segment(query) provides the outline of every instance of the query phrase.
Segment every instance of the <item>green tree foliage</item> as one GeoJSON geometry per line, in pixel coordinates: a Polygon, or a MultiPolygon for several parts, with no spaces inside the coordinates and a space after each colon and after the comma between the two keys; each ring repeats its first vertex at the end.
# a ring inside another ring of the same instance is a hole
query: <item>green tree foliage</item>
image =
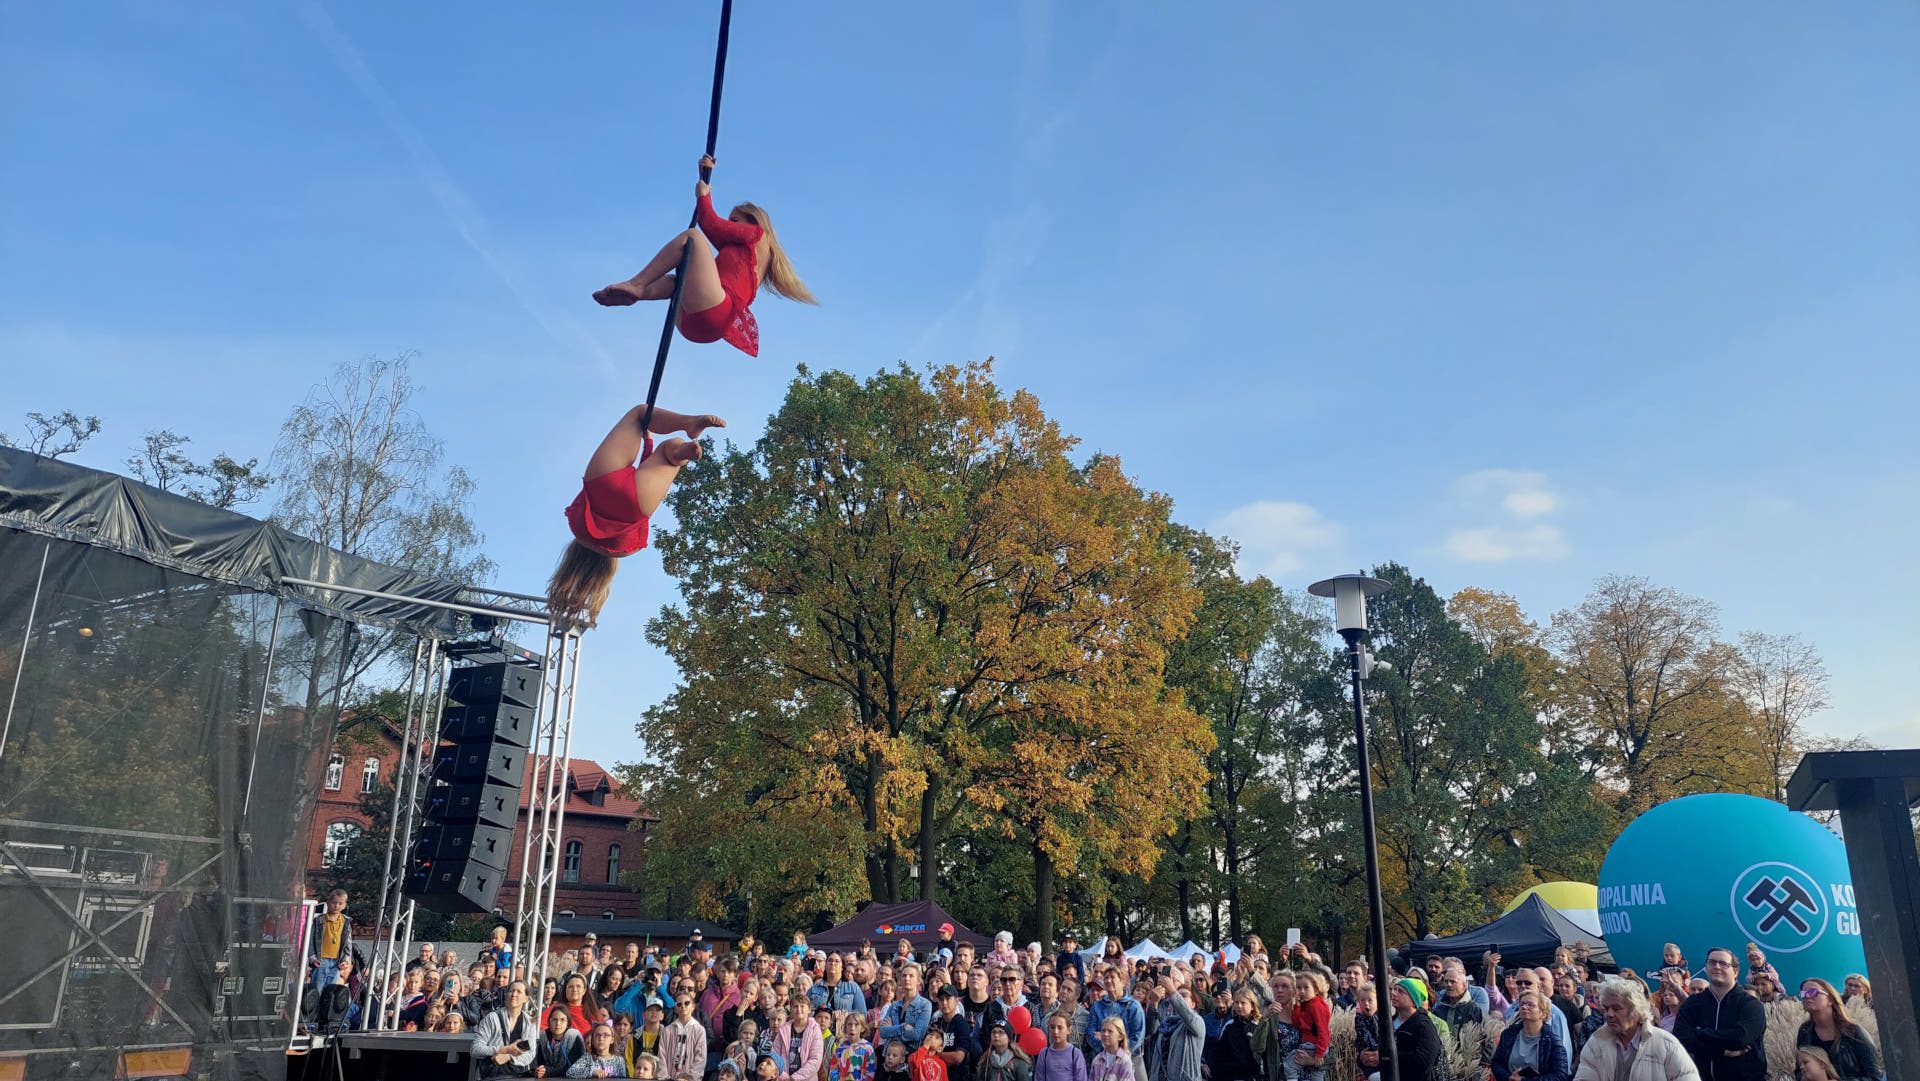
{"type": "Polygon", "coordinates": [[[165,429],[146,433],[138,451],[125,461],[130,476],[165,491],[173,491],[216,507],[227,509],[253,502],[272,485],[272,476],[261,468],[257,457],[242,463],[221,452],[206,462],[195,462],[179,449],[192,440],[165,429]]]}
{"type": "Polygon", "coordinates": [[[985,364],[921,373],[899,367],[861,382],[843,373],[802,374],[754,448],[728,448],[683,477],[672,498],[681,529],[658,542],[663,565],[682,582],[685,607],[664,611],[648,632],[677,661],[686,681],[639,728],[663,770],[630,772],[662,817],[650,857],[661,876],[687,883],[696,909],[716,912],[751,894],[756,912],[847,913],[860,898],[902,898],[908,864],[918,866],[920,896],[938,897],[951,827],[1023,842],[1035,860],[1036,895],[1049,888],[1053,874],[1105,867],[1151,869],[1155,840],[1198,795],[1206,727],[1161,689],[1165,648],[1187,625],[1195,601],[1182,560],[1162,542],[1168,504],[1139,492],[1110,457],[1072,463],[1072,443],[1025,392],[1003,396],[985,364]]]}
{"type": "Polygon", "coordinates": [[[0,430],[0,445],[20,448],[45,457],[57,459],[76,452],[101,431],[102,425],[100,418],[91,415],[83,417],[70,410],[53,415],[31,412],[26,414],[27,429],[25,439],[17,439],[0,430]]]}
{"type": "Polygon", "coordinates": [[[1545,750],[1543,718],[1531,705],[1528,672],[1515,652],[1490,653],[1453,618],[1432,588],[1398,564],[1389,564],[1375,570],[1392,587],[1370,604],[1373,651],[1391,667],[1375,671],[1367,684],[1373,738],[1376,808],[1388,907],[1402,930],[1416,937],[1470,925],[1486,913],[1489,897],[1512,881],[1529,877],[1537,821],[1556,812],[1555,801],[1569,798],[1545,750]]]}
{"type": "MultiPolygon", "coordinates": [[[[1304,803],[1318,787],[1310,773],[1320,714],[1338,690],[1334,669],[1327,667],[1318,616],[1264,578],[1244,580],[1233,570],[1233,547],[1194,530],[1176,526],[1170,535],[1182,549],[1202,598],[1193,628],[1174,648],[1168,666],[1168,682],[1183,692],[1189,705],[1209,720],[1216,740],[1207,761],[1207,802],[1202,816],[1174,843],[1176,885],[1200,872],[1218,881],[1206,892],[1224,896],[1227,936],[1238,941],[1248,923],[1241,890],[1248,881],[1272,882],[1288,863],[1291,878],[1306,871],[1293,857],[1296,841],[1308,832],[1304,803]]],[[[1182,922],[1183,937],[1198,937],[1189,921],[1182,922]]],[[[1183,914],[1192,912],[1190,893],[1180,906],[1183,914]]]]}

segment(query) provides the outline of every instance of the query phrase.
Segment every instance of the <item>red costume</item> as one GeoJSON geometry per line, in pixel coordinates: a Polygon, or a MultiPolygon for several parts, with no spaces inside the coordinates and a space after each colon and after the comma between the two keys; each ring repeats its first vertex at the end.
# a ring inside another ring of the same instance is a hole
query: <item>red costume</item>
{"type": "MultiPolygon", "coordinates": [[[[586,480],[580,493],[566,509],[566,515],[576,540],[584,546],[614,559],[629,555],[647,546],[649,538],[649,517],[640,510],[636,484],[636,466],[626,466],[586,480]]],[[[653,452],[653,441],[648,436],[645,440],[641,461],[653,452]]]]}
{"type": "Polygon", "coordinates": [[[709,194],[698,197],[698,226],[717,249],[715,260],[719,278],[728,299],[704,311],[682,314],[680,320],[682,333],[689,341],[707,343],[724,339],[752,357],[758,354],[757,323],[749,308],[757,293],[756,247],[764,232],[758,225],[721,218],[714,209],[709,194]]]}

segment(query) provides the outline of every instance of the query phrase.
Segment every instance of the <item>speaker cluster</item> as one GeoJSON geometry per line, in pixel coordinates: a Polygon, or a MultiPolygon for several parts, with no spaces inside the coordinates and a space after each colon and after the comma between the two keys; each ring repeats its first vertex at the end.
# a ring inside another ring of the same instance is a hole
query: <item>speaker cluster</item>
{"type": "Polygon", "coordinates": [[[491,912],[506,876],[538,710],[543,671],[537,660],[515,660],[460,664],[450,672],[437,745],[430,768],[423,825],[410,849],[404,892],[425,908],[444,913],[491,912]]]}

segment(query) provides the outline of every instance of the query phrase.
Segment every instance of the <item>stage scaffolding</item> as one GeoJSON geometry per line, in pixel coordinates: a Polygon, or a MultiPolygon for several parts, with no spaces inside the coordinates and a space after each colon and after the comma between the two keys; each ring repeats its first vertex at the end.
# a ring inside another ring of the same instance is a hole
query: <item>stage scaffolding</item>
{"type": "MultiPolygon", "coordinates": [[[[541,986],[548,970],[565,813],[575,695],[580,662],[580,634],[572,627],[553,628],[542,597],[471,587],[466,592],[492,599],[493,603],[422,602],[451,608],[468,615],[539,626],[545,631],[542,676],[523,798],[528,824],[521,841],[520,882],[510,932],[514,955],[531,988],[541,986]]],[[[387,839],[383,883],[375,923],[375,937],[380,946],[364,984],[363,1005],[369,1028],[394,1027],[391,1016],[373,1017],[372,997],[405,963],[415,905],[402,896],[409,847],[419,824],[430,754],[438,742],[438,715],[452,658],[440,640],[423,637],[417,640],[409,678],[394,823],[387,839]]],[[[376,592],[289,578],[289,584],[312,589],[344,591],[377,599],[397,599],[376,592]]]]}
{"type": "Polygon", "coordinates": [[[540,631],[543,680],[522,800],[527,809],[517,896],[509,912],[517,960],[535,982],[547,973],[581,643],[576,629],[550,625],[542,597],[437,580],[350,556],[257,520],[197,503],[109,474],[0,447],[0,927],[0,1076],[106,1078],[176,1070],[207,1078],[283,1078],[305,984],[308,848],[327,761],[360,654],[377,636],[411,655],[402,755],[380,898],[356,899],[355,913],[378,909],[367,989],[402,962],[413,914],[401,891],[452,654],[517,627],[540,631]]]}

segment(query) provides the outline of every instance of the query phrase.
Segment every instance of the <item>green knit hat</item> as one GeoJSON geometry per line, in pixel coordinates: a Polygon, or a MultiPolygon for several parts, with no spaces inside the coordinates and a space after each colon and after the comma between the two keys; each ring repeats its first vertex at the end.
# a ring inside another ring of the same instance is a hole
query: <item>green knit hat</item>
{"type": "Polygon", "coordinates": [[[1417,1009],[1425,1009],[1431,1000],[1431,994],[1424,982],[1408,977],[1397,980],[1395,985],[1406,993],[1417,1009]]]}

